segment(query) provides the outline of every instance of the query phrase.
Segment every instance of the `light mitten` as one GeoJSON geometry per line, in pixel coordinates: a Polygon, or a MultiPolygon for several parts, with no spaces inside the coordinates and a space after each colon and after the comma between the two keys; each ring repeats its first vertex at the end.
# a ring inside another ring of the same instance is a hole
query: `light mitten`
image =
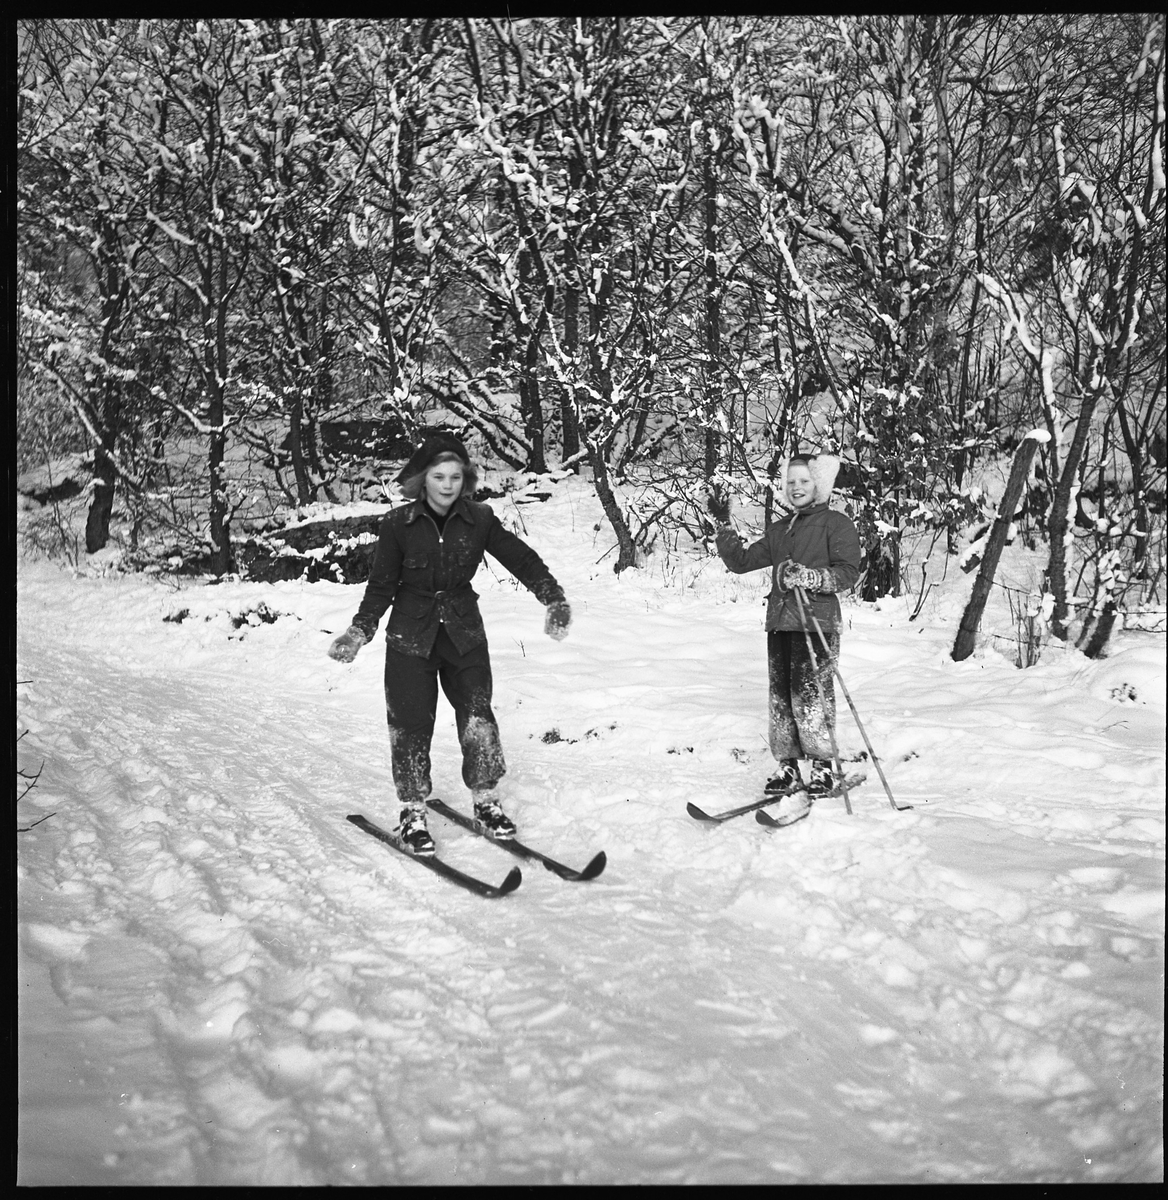
{"type": "Polygon", "coordinates": [[[368,640],[364,632],[358,627],[352,625],[332,642],[328,650],[329,657],[344,663],[351,663],[355,658],[359,650],[368,640]]]}

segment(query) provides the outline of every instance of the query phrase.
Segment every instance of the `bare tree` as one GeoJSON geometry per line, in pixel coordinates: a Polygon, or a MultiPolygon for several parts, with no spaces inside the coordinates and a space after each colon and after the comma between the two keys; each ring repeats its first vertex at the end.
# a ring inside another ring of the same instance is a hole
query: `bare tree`
{"type": "Polygon", "coordinates": [[[104,548],[108,540],[118,476],[138,487],[136,471],[122,459],[124,434],[135,418],[129,410],[136,357],[134,273],[140,257],[139,236],[145,213],[140,194],[120,168],[121,126],[133,117],[118,79],[126,63],[127,30],[117,22],[101,20],[70,22],[39,20],[22,25],[18,58],[21,75],[18,145],[23,344],[32,351],[24,358],[33,373],[52,383],[76,413],[94,445],[94,465],[85,541],[88,554],[104,548]]]}
{"type": "MultiPolygon", "coordinates": [[[[1065,639],[1070,633],[1075,523],[1100,407],[1107,401],[1118,415],[1132,393],[1138,397],[1163,391],[1162,302],[1157,317],[1156,296],[1162,295],[1164,226],[1164,23],[1160,17],[1081,18],[1069,38],[1065,32],[1052,36],[1050,57],[1038,67],[1055,98],[1028,151],[1046,168],[1045,187],[1035,189],[1031,234],[1009,280],[983,275],[1021,351],[1041,381],[1043,414],[1052,439],[1046,467],[1052,490],[1047,523],[1049,554],[1045,585],[1053,600],[1052,633],[1065,639]],[[1149,354],[1149,337],[1162,343],[1149,354]]],[[[1106,586],[1096,586],[1093,608],[1106,622],[1092,649],[1101,650],[1115,612],[1113,558],[1099,559],[1110,574],[1106,586]]]]}

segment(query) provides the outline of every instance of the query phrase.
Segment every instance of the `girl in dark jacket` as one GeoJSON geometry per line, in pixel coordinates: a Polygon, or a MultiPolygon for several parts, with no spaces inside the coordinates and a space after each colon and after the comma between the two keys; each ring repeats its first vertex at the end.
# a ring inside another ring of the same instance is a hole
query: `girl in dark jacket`
{"type": "Polygon", "coordinates": [[[494,837],[513,838],[517,830],[500,806],[494,789],[506,770],[496,720],[491,707],[493,684],[485,629],[470,580],[488,551],[548,608],[544,631],[557,640],[565,637],[572,617],[562,589],[535,551],[503,526],[488,505],[470,500],[478,478],[463,443],[449,434],[428,436],[397,477],[403,495],[412,502],[393,510],[383,519],[373,566],[362,601],[348,629],[329,646],[330,657],[351,663],[362,645],[372,640],[381,617],[393,605],[387,631],[385,690],[394,783],[401,806],[399,839],[416,854],[433,855],[435,846],[426,826],[426,798],[431,792],[430,753],[439,684],[454,708],[465,784],[472,790],[476,820],[494,837]]]}
{"type": "Polygon", "coordinates": [[[717,490],[710,495],[709,510],[718,525],[716,540],[720,556],[729,569],[737,574],[769,566],[772,571],[772,589],[768,597],[769,743],[780,770],[766,785],[767,793],[790,796],[782,801],[779,818],[785,825],[806,815],[815,796],[829,793],[835,785],[831,764],[836,711],[831,660],[839,658],[841,613],[837,593],[853,588],[860,574],[861,550],[856,528],[844,514],[829,509],[828,503],[839,467],[838,457],[794,455],[787,464],[785,492],[794,512],[771,525],[760,540],[746,548],[729,523],[729,503],[717,490]],[[797,765],[800,758],[810,760],[809,780],[805,787],[797,765]],[[794,588],[803,588],[808,610],[802,612],[794,588]],[[826,646],[816,635],[813,615],[827,639],[826,646]],[[816,653],[814,666],[808,638],[816,653]]]}

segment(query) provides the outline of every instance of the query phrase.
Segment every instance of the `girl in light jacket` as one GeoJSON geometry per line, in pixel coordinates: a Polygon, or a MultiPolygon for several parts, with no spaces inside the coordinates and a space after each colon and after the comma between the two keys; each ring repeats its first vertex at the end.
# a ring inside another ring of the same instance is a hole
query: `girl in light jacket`
{"type": "Polygon", "coordinates": [[[806,815],[813,798],[830,793],[836,785],[831,764],[836,712],[831,661],[839,659],[841,611],[837,593],[853,588],[860,575],[861,549],[856,527],[844,514],[829,509],[828,503],[841,462],[835,456],[796,454],[787,463],[785,493],[793,511],[772,524],[761,539],[746,548],[730,524],[728,501],[715,488],[707,505],[717,524],[716,544],[723,562],[736,574],[770,566],[773,575],[766,622],[769,677],[769,744],[780,769],[766,784],[766,793],[784,796],[778,816],[784,824],[806,815]],[[798,759],[810,760],[806,786],[799,772],[798,759]],[[801,587],[807,599],[803,614],[794,590],[801,587]],[[813,616],[826,637],[825,645],[816,632],[813,616]],[[816,655],[813,666],[808,637],[816,655]]]}

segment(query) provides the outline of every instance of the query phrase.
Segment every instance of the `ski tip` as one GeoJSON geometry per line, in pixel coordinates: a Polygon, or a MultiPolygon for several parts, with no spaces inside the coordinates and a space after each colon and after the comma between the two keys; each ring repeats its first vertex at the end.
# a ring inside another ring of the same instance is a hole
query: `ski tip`
{"type": "Polygon", "coordinates": [[[710,816],[700,808],[692,802],[687,802],[687,810],[688,814],[695,819],[703,821],[707,821],[711,820],[710,816]]]}
{"type": "Polygon", "coordinates": [[[806,818],[811,813],[811,808],[807,807],[792,818],[785,819],[781,817],[775,818],[761,810],[755,813],[757,823],[768,828],[786,828],[806,818]]]}
{"type": "Polygon", "coordinates": [[[346,817],[346,820],[354,824],[359,825],[366,823],[366,818],[360,814],[351,814],[346,817]]]}
{"type": "Polygon", "coordinates": [[[510,871],[504,880],[499,886],[496,894],[500,896],[508,894],[518,888],[522,881],[522,876],[519,866],[514,866],[510,871]]]}
{"type": "Polygon", "coordinates": [[[607,860],[605,851],[600,851],[593,858],[579,873],[579,880],[589,880],[594,879],[602,873],[606,866],[607,860]]]}

